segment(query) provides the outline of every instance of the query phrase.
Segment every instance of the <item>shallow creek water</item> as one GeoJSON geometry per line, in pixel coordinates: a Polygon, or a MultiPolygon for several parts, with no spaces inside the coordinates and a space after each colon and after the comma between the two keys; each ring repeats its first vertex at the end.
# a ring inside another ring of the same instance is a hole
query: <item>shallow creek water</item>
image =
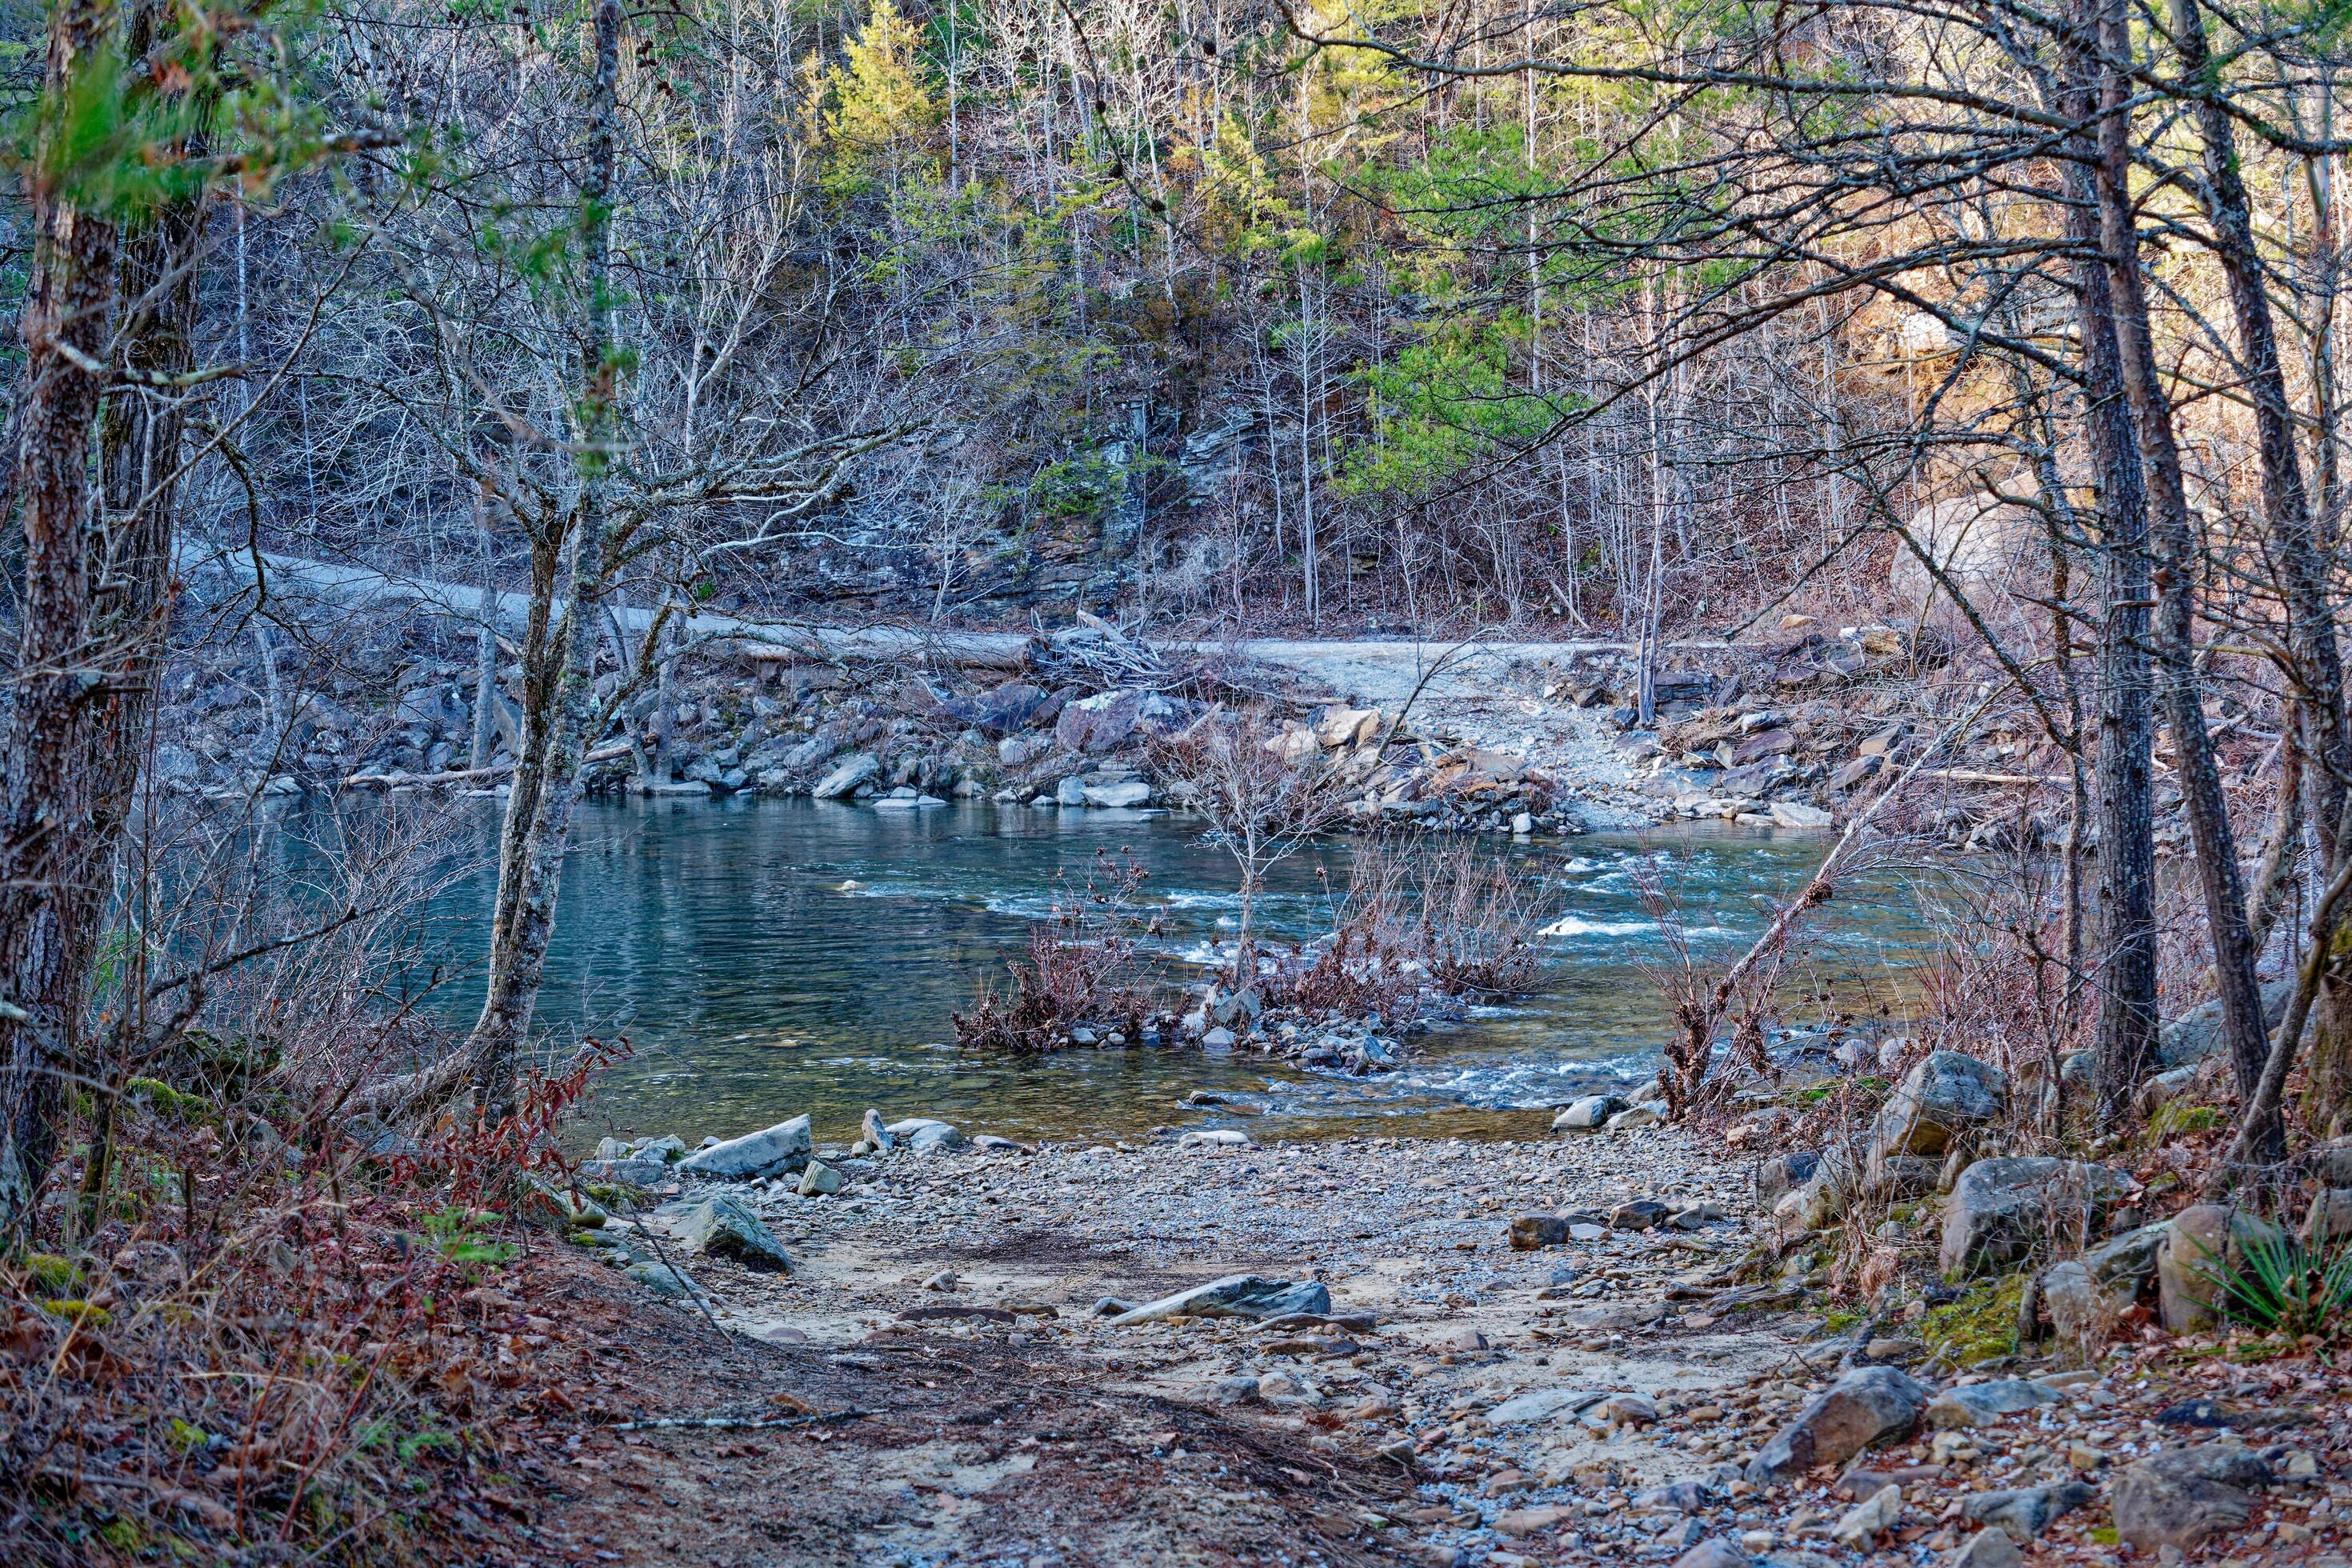
{"type": "MultiPolygon", "coordinates": [[[[1539,991],[1423,1036],[1402,1071],[1364,1079],[1309,1073],[1241,1052],[1217,1057],[1189,1047],[1084,1049],[1019,1060],[958,1050],[950,1020],[1052,910],[1057,871],[1079,882],[1100,851],[1129,852],[1150,869],[1144,898],[1162,919],[1158,948],[1185,979],[1234,922],[1234,864],[1192,818],[1150,813],[1030,810],[978,804],[892,813],[826,802],[738,800],[589,803],[578,821],[538,1019],[542,1029],[627,1036],[635,1055],[605,1077],[589,1120],[594,1131],[730,1135],[808,1110],[821,1137],[849,1137],[865,1106],[1022,1138],[1125,1135],[1171,1123],[1247,1125],[1258,1138],[1388,1131],[1523,1133],[1571,1091],[1650,1072],[1667,1012],[1643,965],[1668,960],[1668,947],[1636,884],[1642,862],[1654,863],[1696,954],[1738,951],[1811,868],[1826,839],[1738,828],[1590,837],[1494,848],[1564,887],[1564,910],[1544,937],[1548,960],[1539,991]],[[1174,1101],[1196,1088],[1243,1095],[1266,1110],[1262,1121],[1179,1110],[1174,1101]]],[[[1891,1004],[1924,937],[1912,889],[1885,876],[1839,889],[1789,991],[1830,989],[1850,1006],[1891,1004]]],[[[1256,916],[1267,937],[1305,937],[1330,927],[1330,889],[1346,887],[1349,841],[1322,843],[1277,868],[1256,916]]],[[[434,910],[437,941],[461,963],[478,939],[492,885],[488,868],[453,887],[434,910]]],[[[452,1018],[470,1019],[478,984],[442,994],[452,1018]]]]}

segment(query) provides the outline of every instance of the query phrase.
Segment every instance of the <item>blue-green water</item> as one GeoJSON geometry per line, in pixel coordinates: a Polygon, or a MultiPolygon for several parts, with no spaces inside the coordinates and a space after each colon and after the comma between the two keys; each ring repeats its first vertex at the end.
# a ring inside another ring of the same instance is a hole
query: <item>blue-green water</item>
{"type": "MultiPolygon", "coordinates": [[[[892,1119],[922,1113],[1020,1138],[1124,1134],[1189,1119],[1173,1102],[1195,1088],[1242,1093],[1269,1108],[1259,1135],[1405,1130],[1401,1117],[1486,1131],[1527,1124],[1576,1089],[1648,1073],[1667,1012],[1644,966],[1670,956],[1636,883],[1642,862],[1654,864],[1698,952],[1737,952],[1812,868],[1827,840],[1741,829],[1580,837],[1513,850],[1526,875],[1556,877],[1565,892],[1538,993],[1421,1037],[1403,1071],[1366,1079],[1320,1076],[1240,1053],[1217,1058],[1183,1047],[1076,1050],[1016,1060],[957,1049],[950,1021],[1052,908],[1057,872],[1080,881],[1101,851],[1128,852],[1150,869],[1144,898],[1162,918],[1158,949],[1186,979],[1234,921],[1233,862],[1186,816],[1096,811],[1045,812],[978,805],[888,813],[841,804],[740,799],[589,804],[578,822],[538,1017],[542,1031],[627,1037],[635,1055],[605,1077],[590,1119],[600,1131],[732,1134],[807,1110],[823,1135],[846,1136],[868,1104],[892,1119]]],[[[1906,887],[1886,877],[1842,892],[1815,927],[1792,992],[1826,980],[1847,1005],[1892,1003],[1924,935],[1906,887]]],[[[1257,916],[1268,934],[1304,936],[1330,927],[1328,887],[1345,888],[1349,842],[1322,844],[1277,868],[1257,916]]],[[[472,960],[492,886],[487,868],[436,900],[431,937],[453,961],[472,960]]],[[[452,1019],[470,1020],[478,982],[442,993],[452,1019]]]]}

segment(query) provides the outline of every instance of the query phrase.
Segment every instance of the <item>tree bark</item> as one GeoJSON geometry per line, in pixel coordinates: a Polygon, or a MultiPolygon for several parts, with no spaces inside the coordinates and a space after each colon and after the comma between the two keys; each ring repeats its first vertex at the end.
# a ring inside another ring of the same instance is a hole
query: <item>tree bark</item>
{"type": "MultiPolygon", "coordinates": [[[[16,485],[25,544],[17,658],[0,770],[0,1237],[22,1233],[56,1155],[65,1085],[79,1071],[83,988],[101,898],[97,784],[89,763],[110,678],[91,640],[93,525],[89,443],[106,382],[120,232],[57,183],[68,156],[49,129],[27,174],[34,250],[21,330],[26,355],[16,485]]],[[[51,11],[43,86],[50,104],[68,102],[113,31],[114,8],[92,0],[65,0],[51,11]]]]}
{"type": "MultiPolygon", "coordinates": [[[[2270,562],[2285,602],[2287,639],[2304,710],[2310,715],[2314,757],[2306,791],[2323,863],[2336,859],[2336,837],[2352,773],[2352,733],[2347,733],[2342,660],[2327,595],[2326,560],[2316,531],[2295,440],[2295,420],[2284,383],[2272,313],[2231,121],[2221,104],[2204,97],[2194,103],[2205,175],[2200,193],[2229,289],[2245,389],[2254,417],[2270,562]]],[[[2352,976],[2332,959],[2322,981],[2315,1017],[2309,1088],[2315,1122],[2330,1133],[2342,1131],[2352,1115],[2352,976]]],[[[2200,0],[2171,0],[2171,15],[2184,79],[2203,81],[2213,68],[2200,0]]],[[[2331,954],[2340,946],[2330,931],[2317,939],[2331,954]]]]}
{"type": "Polygon", "coordinates": [[[2205,721],[2194,654],[2195,588],[2200,553],[2187,497],[2169,399],[2157,365],[2128,182],[2131,151],[2129,117],[2120,110],[2120,88],[2129,44],[2121,7],[2111,1],[2103,10],[2102,47],[2108,62],[2105,115],[2099,126],[2096,177],[2101,243],[2111,294],[2118,371],[2137,425],[2158,563],[2156,649],[2173,736],[2177,771],[2195,853],[2209,929],[2223,1038],[2244,1106],[2252,1104],[2268,1053],[2243,884],[2223,789],[2205,721]]]}
{"type": "Polygon", "coordinates": [[[577,362],[579,424],[575,462],[576,490],[564,526],[563,602],[551,627],[547,623],[559,576],[552,552],[541,544],[534,563],[532,626],[527,641],[524,748],[508,801],[485,1002],[466,1047],[478,1116],[489,1123],[513,1111],[518,1050],[530,1026],[554,922],[555,907],[595,700],[593,681],[595,616],[610,586],[610,459],[617,438],[620,366],[613,341],[611,255],[618,123],[617,89],[621,18],[618,0],[598,0],[594,13],[594,64],[589,89],[586,171],[579,203],[583,311],[577,362]]]}
{"type": "Polygon", "coordinates": [[[2149,589],[2144,483],[2124,391],[2108,275],[2100,259],[2095,106],[2121,93],[2104,68],[2095,92],[2093,72],[2104,0],[2088,0],[2076,10],[2079,36],[2072,47],[2066,90],[2068,117],[2086,128],[2071,138],[2066,159],[2067,230],[2077,254],[2073,264],[2086,412],[2099,481],[2102,521],[2097,779],[2100,1011],[2095,1046],[2097,1107],[2103,1120],[2122,1115],[2154,1054],[2157,1026],[2153,827],[2150,776],[2152,693],[2147,650],[2149,589]]]}

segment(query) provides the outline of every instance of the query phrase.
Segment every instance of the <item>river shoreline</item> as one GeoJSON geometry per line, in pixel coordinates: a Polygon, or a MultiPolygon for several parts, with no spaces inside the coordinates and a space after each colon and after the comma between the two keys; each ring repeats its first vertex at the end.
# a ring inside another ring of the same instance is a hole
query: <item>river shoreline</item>
{"type": "MultiPolygon", "coordinates": [[[[2178,1433],[2151,1419],[2185,1392],[2214,1392],[2213,1363],[2140,1345],[2079,1372],[2060,1359],[2002,1358],[1956,1379],[2047,1379],[2045,1401],[2024,1415],[1913,1436],[1768,1485],[1746,1479],[1758,1453],[1827,1385],[1859,1366],[1912,1367],[1927,1390],[1953,1385],[1906,1323],[1832,1315],[1804,1273],[1739,1286],[1733,1270],[1776,1239],[1752,1198],[1754,1161],[1679,1130],[1494,1140],[1361,1138],[1312,1145],[1225,1143],[899,1148],[870,1159],[818,1150],[848,1180],[837,1194],[802,1197],[796,1183],[667,1183],[612,1231],[694,1285],[666,1299],[580,1258],[553,1260],[586,1295],[615,1304],[615,1343],[664,1347],[605,1390],[615,1415],[840,1415],[807,1429],[589,1431],[569,1454],[636,1487],[623,1496],[576,1472],[543,1524],[551,1544],[618,1511],[645,1533],[627,1560],[785,1563],[1415,1563],[1518,1568],[1535,1563],[1776,1563],[1780,1568],[2006,1562],[1966,1515],[1975,1493],[2083,1485],[2086,1500],[2036,1526],[2033,1562],[2113,1563],[2109,1478],[2178,1433]],[[1242,1272],[1326,1289],[1321,1321],[1198,1318],[1117,1323],[1118,1309],[1242,1272]],[[690,1250],[681,1216],[713,1195],[753,1211],[792,1258],[789,1270],[757,1269],[690,1250]],[[1514,1219],[1599,1219],[1563,1246],[1514,1247],[1514,1219]],[[1886,1484],[1902,1488],[1885,1529],[1843,1542],[1839,1526],[1886,1484]],[[826,1524],[789,1539],[744,1533],[763,1509],[826,1524]],[[705,1500],[691,1520],[673,1500],[705,1500]]],[[[2238,1562],[2324,1562],[2340,1483],[2326,1476],[2265,1493],[2238,1562]]],[[[2352,1443],[2339,1376],[2281,1385],[2293,1413],[2253,1443],[2315,1455],[2352,1443]]]]}

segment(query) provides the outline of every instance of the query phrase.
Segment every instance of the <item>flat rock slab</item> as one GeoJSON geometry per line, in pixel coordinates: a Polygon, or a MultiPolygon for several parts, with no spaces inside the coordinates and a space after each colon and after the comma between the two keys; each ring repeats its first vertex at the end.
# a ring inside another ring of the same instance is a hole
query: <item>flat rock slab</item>
{"type": "Polygon", "coordinates": [[[1543,1421],[1556,1416],[1574,1415],[1608,1398],[1607,1392],[1556,1388],[1527,1391],[1506,1399],[1488,1410],[1483,1418],[1486,1425],[1496,1427],[1543,1421]]]}
{"type": "Polygon", "coordinates": [[[1299,1313],[1328,1314],[1331,1307],[1328,1289],[1318,1282],[1279,1279],[1261,1275],[1232,1275],[1134,1308],[1108,1320],[1111,1327],[1183,1317],[1223,1316],[1265,1319],[1299,1313]]]}

